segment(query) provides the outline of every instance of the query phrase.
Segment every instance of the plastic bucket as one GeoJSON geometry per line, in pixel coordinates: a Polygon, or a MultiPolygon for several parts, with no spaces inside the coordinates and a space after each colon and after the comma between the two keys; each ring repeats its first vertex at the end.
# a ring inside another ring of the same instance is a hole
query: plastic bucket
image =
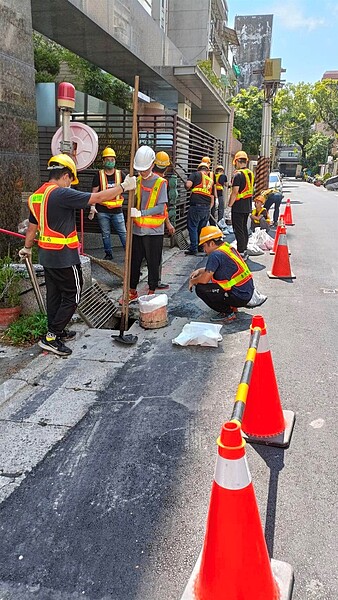
{"type": "Polygon", "coordinates": [[[166,294],[152,294],[138,297],[140,315],[139,318],[139,322],[142,327],[146,329],[154,329],[163,327],[168,324],[167,308],[168,298],[166,294]]]}

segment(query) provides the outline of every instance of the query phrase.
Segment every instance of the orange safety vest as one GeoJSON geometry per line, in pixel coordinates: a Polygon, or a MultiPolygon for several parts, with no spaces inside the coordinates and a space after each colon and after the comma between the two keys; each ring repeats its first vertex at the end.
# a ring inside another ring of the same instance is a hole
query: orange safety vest
{"type": "Polygon", "coordinates": [[[46,182],[31,195],[29,197],[27,202],[29,209],[35,218],[38,224],[40,220],[40,211],[43,198],[45,192],[47,188],[56,185],[46,182]]]}
{"type": "Polygon", "coordinates": [[[42,199],[39,218],[39,233],[38,246],[44,249],[51,250],[62,250],[66,246],[74,250],[80,246],[76,230],[75,228],[67,237],[60,233],[51,229],[48,224],[47,217],[47,210],[50,193],[59,186],[54,184],[47,186],[42,199]]]}
{"type": "MultiPolygon", "coordinates": [[[[162,177],[158,176],[152,188],[146,187],[142,182],[142,178],[140,175],[137,179],[136,188],[136,208],[141,211],[141,196],[142,190],[149,192],[149,197],[145,209],[149,209],[155,207],[163,184],[166,184],[166,180],[162,177]]],[[[133,218],[134,224],[139,227],[156,228],[163,224],[166,218],[166,205],[165,208],[165,214],[159,214],[144,216],[133,218]]]]}
{"type": "Polygon", "coordinates": [[[238,169],[237,172],[241,172],[244,174],[246,183],[244,188],[241,192],[237,194],[236,201],[247,198],[252,197],[253,193],[254,181],[254,176],[253,172],[249,169],[238,169]]]}
{"type": "Polygon", "coordinates": [[[217,249],[225,254],[235,263],[238,268],[230,280],[223,280],[219,281],[212,277],[211,280],[213,283],[217,283],[220,287],[226,291],[230,291],[232,287],[237,286],[241,286],[252,278],[251,272],[246,263],[235,249],[231,248],[228,243],[224,243],[219,247],[217,249]]]}
{"type": "MultiPolygon", "coordinates": [[[[258,213],[256,207],[252,212],[252,216],[255,218],[253,219],[255,224],[259,224],[260,220],[257,218],[254,217],[259,217],[265,209],[262,207],[258,213]]],[[[267,214],[266,218],[265,216],[265,221],[268,223],[270,223],[270,219],[268,213],[267,214]]]]}
{"type": "MultiPolygon", "coordinates": [[[[122,206],[124,199],[122,195],[119,195],[112,200],[102,202],[102,205],[105,206],[109,209],[117,208],[122,206]]],[[[103,169],[99,171],[100,190],[104,190],[108,189],[108,179],[106,174],[103,169]]],[[[115,184],[116,186],[121,184],[121,171],[115,168],[115,184]]]]}
{"type": "Polygon", "coordinates": [[[209,176],[202,172],[202,174],[201,172],[202,178],[201,182],[191,189],[191,193],[196,193],[210,197],[213,193],[213,184],[214,186],[213,176],[209,176]]]}
{"type": "Polygon", "coordinates": [[[216,183],[216,189],[219,190],[223,190],[223,185],[220,185],[218,182],[221,175],[224,175],[224,173],[217,173],[215,177],[216,183]]]}

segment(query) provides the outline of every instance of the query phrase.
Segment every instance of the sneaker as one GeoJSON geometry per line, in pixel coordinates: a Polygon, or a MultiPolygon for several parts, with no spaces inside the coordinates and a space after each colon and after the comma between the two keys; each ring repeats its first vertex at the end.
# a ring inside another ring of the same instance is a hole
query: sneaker
{"type": "Polygon", "coordinates": [[[246,251],[242,252],[244,253],[240,253],[240,255],[244,261],[247,261],[249,257],[248,254],[248,252],[246,251]]]}
{"type": "Polygon", "coordinates": [[[38,342],[38,344],[42,349],[60,356],[68,356],[72,354],[72,350],[64,345],[60,338],[49,336],[47,335],[38,342]]]}
{"type": "Polygon", "coordinates": [[[184,254],[188,256],[190,255],[193,256],[197,256],[197,252],[195,251],[190,250],[186,250],[184,254]]]}
{"type": "Polygon", "coordinates": [[[67,329],[64,329],[61,334],[59,338],[63,341],[72,340],[76,335],[76,331],[67,329]]]}
{"type": "Polygon", "coordinates": [[[106,253],[104,257],[104,260],[113,260],[113,257],[111,253],[106,253]]]}
{"type": "Polygon", "coordinates": [[[169,289],[170,285],[165,283],[159,282],[156,288],[157,289],[161,290],[168,289],[169,289]]]}
{"type": "MultiPolygon", "coordinates": [[[[129,291],[129,304],[138,300],[138,295],[137,291],[135,292],[133,292],[129,291]]],[[[122,296],[119,300],[119,304],[122,305],[123,303],[123,298],[122,296]]]]}
{"type": "Polygon", "coordinates": [[[225,322],[229,322],[237,318],[235,312],[230,312],[232,313],[219,313],[214,316],[210,317],[210,321],[215,322],[220,321],[225,322]]]}

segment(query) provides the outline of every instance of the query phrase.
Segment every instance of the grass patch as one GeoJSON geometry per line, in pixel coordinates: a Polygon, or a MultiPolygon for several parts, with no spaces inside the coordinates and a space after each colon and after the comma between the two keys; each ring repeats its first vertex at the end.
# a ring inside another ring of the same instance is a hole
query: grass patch
{"type": "Polygon", "coordinates": [[[24,346],[35,343],[47,332],[47,316],[42,313],[36,313],[32,315],[22,316],[8,327],[4,333],[4,339],[17,346],[24,346]]]}

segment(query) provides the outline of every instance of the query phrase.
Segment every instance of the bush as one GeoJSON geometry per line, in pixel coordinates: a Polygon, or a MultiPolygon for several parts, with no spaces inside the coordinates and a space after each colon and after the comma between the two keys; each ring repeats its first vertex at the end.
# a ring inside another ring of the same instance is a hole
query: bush
{"type": "Polygon", "coordinates": [[[36,313],[32,315],[22,316],[8,327],[4,334],[5,339],[9,340],[13,345],[26,345],[35,343],[46,333],[47,327],[47,316],[42,313],[36,313]]]}
{"type": "Polygon", "coordinates": [[[5,308],[12,308],[20,306],[20,296],[19,283],[21,276],[10,264],[11,261],[10,257],[5,257],[4,259],[0,259],[0,307],[5,308]]]}

